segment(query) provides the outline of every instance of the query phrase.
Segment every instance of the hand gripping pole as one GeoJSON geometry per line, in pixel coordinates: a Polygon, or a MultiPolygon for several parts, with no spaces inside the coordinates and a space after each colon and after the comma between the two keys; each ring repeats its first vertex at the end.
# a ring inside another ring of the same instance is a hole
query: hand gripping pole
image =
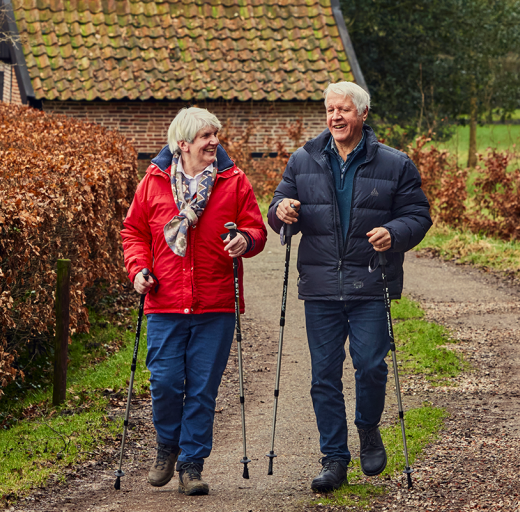
{"type": "Polygon", "coordinates": [[[408,489],[412,488],[412,482],[411,473],[414,471],[410,467],[409,463],[404,420],[404,415],[402,403],[396,355],[396,350],[391,315],[391,304],[386,271],[386,258],[384,252],[378,252],[380,267],[381,265],[385,307],[386,311],[388,331],[390,338],[390,344],[395,382],[399,416],[401,427],[403,441],[405,461],[405,470],[403,471],[407,476],[408,489]]]}
{"type": "MultiPolygon", "coordinates": [[[[136,367],[142,321],[145,299],[146,295],[142,294],[140,298],[137,323],[135,341],[131,369],[131,375],[128,390],[127,402],[124,423],[123,437],[122,438],[119,464],[119,468],[115,471],[116,479],[114,486],[115,490],[120,490],[120,478],[126,474],[122,470],[122,463],[129,419],[132,392],[136,367]]],[[[146,267],[142,271],[143,277],[148,280],[150,272],[146,267]]]]}
{"type": "MultiPolygon", "coordinates": [[[[243,380],[243,367],[241,341],[242,341],[240,315],[240,298],[238,272],[238,259],[233,257],[234,288],[235,292],[235,307],[236,329],[236,335],[238,356],[239,378],[239,384],[242,424],[243,447],[244,453],[241,463],[244,464],[243,478],[249,479],[248,463],[252,461],[247,457],[246,442],[245,407],[243,380]]],[[[237,225],[231,222],[227,222],[224,226],[230,232],[230,240],[234,239],[237,235],[237,225]]]]}

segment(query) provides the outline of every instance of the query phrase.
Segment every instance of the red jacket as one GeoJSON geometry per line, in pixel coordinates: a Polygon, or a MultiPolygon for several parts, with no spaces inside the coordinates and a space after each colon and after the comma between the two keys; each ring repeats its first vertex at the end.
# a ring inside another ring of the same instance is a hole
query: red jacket
{"type": "MultiPolygon", "coordinates": [[[[188,230],[188,245],[185,257],[176,256],[166,243],[163,228],[178,212],[171,189],[170,178],[172,155],[167,145],[152,162],[137,189],[134,199],[126,217],[122,232],[125,265],[131,281],[145,267],[151,270],[160,283],[158,291],[153,290],[147,294],[144,313],[174,313],[197,314],[209,312],[234,312],[233,260],[225,250],[220,234],[228,233],[223,224],[234,222],[239,230],[248,234],[252,244],[243,257],[252,257],[262,251],[265,245],[267,233],[252,187],[245,174],[230,159],[220,145],[217,151],[217,163],[218,171],[209,201],[197,224],[188,230]]],[[[244,269],[239,257],[240,311],[244,311],[242,274],[244,269]]]]}

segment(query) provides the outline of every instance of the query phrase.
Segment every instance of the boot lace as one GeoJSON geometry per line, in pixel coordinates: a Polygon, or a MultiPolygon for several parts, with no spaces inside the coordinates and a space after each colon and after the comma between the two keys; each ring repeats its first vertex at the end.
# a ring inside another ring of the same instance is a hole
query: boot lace
{"type": "Polygon", "coordinates": [[[190,481],[197,480],[201,480],[202,465],[192,462],[187,462],[182,465],[182,466],[181,470],[186,474],[187,474],[190,481]]]}
{"type": "Polygon", "coordinates": [[[339,462],[335,460],[327,460],[323,463],[323,457],[319,462],[323,464],[322,469],[319,474],[329,471],[335,472],[338,468],[339,464],[339,462]]]}
{"type": "Polygon", "coordinates": [[[167,464],[169,455],[171,454],[171,450],[169,446],[158,442],[157,451],[157,456],[154,468],[161,471],[164,470],[167,464]]]}
{"type": "Polygon", "coordinates": [[[361,443],[363,447],[372,446],[378,446],[379,442],[377,434],[377,426],[369,430],[359,430],[361,439],[361,443]]]}

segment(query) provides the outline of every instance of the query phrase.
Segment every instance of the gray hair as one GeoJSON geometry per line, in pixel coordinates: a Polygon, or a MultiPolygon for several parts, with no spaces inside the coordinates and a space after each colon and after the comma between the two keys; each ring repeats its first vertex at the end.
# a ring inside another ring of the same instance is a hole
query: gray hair
{"type": "Polygon", "coordinates": [[[172,122],[168,130],[168,144],[171,152],[174,153],[179,150],[178,142],[181,141],[192,143],[200,130],[209,126],[213,127],[218,130],[222,129],[222,125],[216,116],[205,109],[194,107],[189,107],[180,110],[172,122]]]}
{"type": "Polygon", "coordinates": [[[334,84],[330,83],[323,93],[325,100],[325,106],[327,106],[327,97],[330,92],[346,97],[349,96],[357,110],[358,116],[362,116],[367,108],[370,109],[370,97],[369,93],[355,83],[346,81],[342,81],[334,84]]]}

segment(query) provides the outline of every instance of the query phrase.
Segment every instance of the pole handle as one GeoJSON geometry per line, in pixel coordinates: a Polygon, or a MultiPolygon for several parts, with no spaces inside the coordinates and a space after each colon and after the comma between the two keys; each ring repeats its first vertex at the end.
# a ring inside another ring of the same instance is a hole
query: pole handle
{"type": "Polygon", "coordinates": [[[230,240],[234,239],[237,235],[237,226],[236,224],[232,222],[229,222],[225,224],[224,227],[229,230],[230,236],[230,240]]]}
{"type": "Polygon", "coordinates": [[[142,272],[144,278],[147,282],[149,280],[150,272],[151,271],[147,268],[143,268],[141,272],[142,272]]]}
{"type": "Polygon", "coordinates": [[[384,252],[378,252],[379,262],[380,265],[383,266],[387,264],[386,256],[385,256],[384,252]]]}

